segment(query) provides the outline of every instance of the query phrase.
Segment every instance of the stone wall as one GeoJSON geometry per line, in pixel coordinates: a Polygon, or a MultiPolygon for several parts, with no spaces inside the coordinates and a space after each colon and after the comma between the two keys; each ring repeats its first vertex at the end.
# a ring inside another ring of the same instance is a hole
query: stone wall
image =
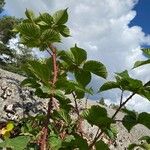
{"type": "Polygon", "coordinates": [[[33,90],[26,88],[24,88],[20,86],[20,82],[24,79],[24,77],[7,71],[0,69],[0,120],[16,120],[20,119],[24,116],[27,115],[31,115],[33,116],[38,113],[45,113],[45,108],[46,100],[42,100],[34,96],[33,95],[33,90]]]}

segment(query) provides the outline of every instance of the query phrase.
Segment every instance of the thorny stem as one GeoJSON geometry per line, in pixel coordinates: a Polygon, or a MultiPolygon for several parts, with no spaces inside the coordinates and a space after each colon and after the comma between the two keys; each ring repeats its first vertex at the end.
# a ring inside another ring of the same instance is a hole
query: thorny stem
{"type": "MultiPolygon", "coordinates": [[[[111,118],[112,119],[114,119],[123,106],[137,93],[132,93],[124,102],[120,103],[120,106],[119,107],[111,118]]],[[[92,149],[92,148],[95,144],[99,138],[100,138],[104,131],[102,131],[96,136],[95,137],[93,141],[90,145],[89,148],[92,149]]],[[[121,96],[123,95],[122,93],[121,96]]],[[[122,102],[122,97],[121,100],[122,102]]],[[[98,128],[98,130],[99,130],[99,129],[98,128]]]]}
{"type": "Polygon", "coordinates": [[[54,93],[54,87],[57,80],[58,72],[58,68],[56,58],[56,48],[54,46],[50,45],[49,48],[50,49],[52,53],[49,52],[50,56],[51,55],[53,62],[53,76],[52,85],[53,89],[51,90],[53,90],[51,95],[50,98],[49,102],[48,103],[47,117],[46,118],[45,125],[42,130],[43,133],[41,137],[40,146],[40,150],[47,150],[48,148],[47,144],[48,134],[48,126],[51,115],[51,110],[53,109],[54,93]]]}

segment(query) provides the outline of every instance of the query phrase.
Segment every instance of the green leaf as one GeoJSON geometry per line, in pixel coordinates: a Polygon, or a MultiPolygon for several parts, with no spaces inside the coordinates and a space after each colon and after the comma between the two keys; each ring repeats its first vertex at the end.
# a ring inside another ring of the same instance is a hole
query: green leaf
{"type": "Polygon", "coordinates": [[[83,69],[90,72],[103,78],[106,78],[107,76],[107,71],[105,66],[101,63],[97,61],[92,60],[85,62],[85,63],[83,67],[83,69]]]}
{"type": "Polygon", "coordinates": [[[133,69],[134,68],[138,68],[136,67],[142,66],[148,64],[150,64],[150,59],[143,61],[139,61],[135,62],[133,69]]]}
{"type": "Polygon", "coordinates": [[[62,36],[67,37],[71,36],[70,35],[70,31],[68,27],[64,25],[60,25],[59,27],[58,25],[58,30],[62,36]]]}
{"type": "Polygon", "coordinates": [[[117,127],[115,125],[117,124],[111,124],[110,129],[106,129],[106,131],[104,131],[106,135],[107,133],[108,137],[112,140],[115,140],[117,137],[117,132],[118,134],[117,127]]]}
{"type": "Polygon", "coordinates": [[[96,142],[95,146],[96,148],[96,150],[110,150],[107,144],[105,144],[102,140],[98,140],[100,141],[96,142]]]}
{"type": "Polygon", "coordinates": [[[78,83],[79,83],[85,87],[88,83],[89,85],[89,83],[91,80],[91,73],[87,71],[81,70],[83,69],[79,69],[74,72],[75,73],[75,77],[78,83]]]}
{"type": "Polygon", "coordinates": [[[134,144],[130,144],[128,147],[128,150],[134,150],[134,148],[140,146],[138,144],[132,143],[134,144]]]}
{"type": "Polygon", "coordinates": [[[39,41],[38,37],[36,37],[38,38],[29,36],[21,35],[20,38],[20,43],[25,45],[26,46],[32,48],[41,46],[40,45],[40,39],[39,41]]]}
{"type": "Polygon", "coordinates": [[[134,144],[129,145],[128,150],[135,150],[136,147],[140,148],[139,147],[143,149],[144,150],[150,150],[150,144],[145,143],[141,144],[137,144],[133,143],[134,144]]]}
{"type": "Polygon", "coordinates": [[[150,144],[146,143],[142,143],[144,144],[140,144],[142,145],[140,146],[146,150],[150,150],[150,144]]]}
{"type": "Polygon", "coordinates": [[[43,26],[48,26],[48,24],[43,21],[41,21],[37,23],[38,25],[43,26]]]}
{"type": "Polygon", "coordinates": [[[69,66],[73,65],[74,61],[74,57],[72,53],[69,51],[60,51],[58,54],[59,58],[68,64],[69,66]]]}
{"type": "Polygon", "coordinates": [[[21,34],[26,36],[26,38],[30,38],[31,40],[31,36],[33,38],[38,38],[40,35],[40,30],[39,26],[33,23],[22,23],[18,25],[17,28],[17,29],[21,34]]]}
{"type": "Polygon", "coordinates": [[[79,147],[79,150],[88,150],[88,147],[87,140],[82,138],[82,137],[76,134],[74,135],[75,139],[75,146],[76,144],[78,149],[79,147]]]}
{"type": "Polygon", "coordinates": [[[137,124],[138,124],[137,118],[136,114],[132,113],[134,114],[126,115],[125,115],[122,121],[122,123],[124,126],[128,131],[129,133],[131,129],[137,124]]]}
{"type": "Polygon", "coordinates": [[[19,136],[11,139],[7,139],[4,141],[0,143],[0,147],[2,148],[6,147],[4,148],[12,148],[12,150],[24,150],[27,146],[28,142],[29,144],[30,138],[29,136],[19,136]]]}
{"type": "Polygon", "coordinates": [[[91,108],[83,112],[83,116],[91,125],[95,125],[102,129],[103,128],[110,128],[110,124],[113,123],[113,120],[107,116],[107,112],[105,108],[98,106],[92,106],[91,108]]]}
{"type": "Polygon", "coordinates": [[[141,95],[141,90],[143,89],[143,85],[142,81],[134,79],[130,77],[127,71],[124,71],[120,73],[115,73],[119,76],[116,76],[116,78],[117,82],[120,87],[120,89],[126,91],[124,90],[136,93],[140,95],[141,95]]]}
{"type": "Polygon", "coordinates": [[[65,10],[60,10],[56,12],[55,13],[53,16],[53,17],[55,24],[59,25],[64,24],[68,21],[68,16],[67,9],[63,9],[65,10]]]}
{"type": "Polygon", "coordinates": [[[49,82],[50,74],[51,74],[49,69],[47,65],[46,67],[46,65],[41,63],[38,61],[31,61],[27,64],[29,64],[29,67],[28,67],[34,74],[38,79],[42,81],[46,84],[49,82]]]}
{"type": "Polygon", "coordinates": [[[141,89],[138,93],[139,95],[145,97],[143,98],[147,98],[150,102],[150,89],[149,91],[148,87],[145,87],[141,88],[141,89]]]}
{"type": "Polygon", "coordinates": [[[41,85],[37,83],[35,79],[31,78],[27,78],[25,79],[21,82],[21,86],[28,86],[29,87],[36,88],[40,86],[41,85]]]}
{"type": "Polygon", "coordinates": [[[145,112],[141,113],[140,113],[138,117],[138,123],[139,123],[145,126],[149,129],[150,129],[150,114],[145,112]]]}
{"type": "Polygon", "coordinates": [[[32,20],[36,17],[35,16],[32,10],[26,9],[25,14],[28,19],[32,20]]]}
{"type": "Polygon", "coordinates": [[[66,150],[70,150],[78,148],[80,150],[88,150],[88,147],[87,140],[82,138],[82,137],[77,134],[75,134],[72,136],[73,135],[66,137],[66,138],[64,142],[63,143],[63,148],[66,150]]]}
{"type": "Polygon", "coordinates": [[[55,134],[51,133],[50,136],[49,140],[50,148],[53,150],[59,150],[60,149],[62,144],[62,140],[55,134]]]}
{"type": "Polygon", "coordinates": [[[150,143],[150,136],[144,136],[142,137],[138,140],[143,140],[147,142],[149,145],[150,143]]]}
{"type": "Polygon", "coordinates": [[[43,92],[41,88],[36,88],[36,90],[34,94],[39,97],[42,98],[49,98],[51,96],[48,94],[43,92]]]}
{"type": "Polygon", "coordinates": [[[71,104],[71,100],[69,98],[65,97],[63,93],[59,93],[57,92],[54,96],[59,102],[59,106],[60,108],[65,110],[69,113],[73,107],[71,104]]]}
{"type": "Polygon", "coordinates": [[[53,115],[59,119],[59,120],[62,119],[66,124],[68,127],[71,123],[71,119],[70,116],[66,110],[62,109],[61,109],[58,111],[54,110],[54,111],[53,115]]]}
{"type": "Polygon", "coordinates": [[[6,127],[7,131],[12,131],[14,127],[14,123],[10,121],[8,122],[6,127]]]}
{"type": "Polygon", "coordinates": [[[40,14],[40,19],[46,23],[48,25],[52,25],[53,21],[53,18],[50,14],[46,13],[42,13],[44,14],[40,14]]]}
{"type": "Polygon", "coordinates": [[[43,42],[51,42],[49,43],[56,42],[60,42],[60,37],[59,33],[54,30],[50,29],[45,30],[42,34],[41,37],[41,38],[43,42]]]}
{"type": "Polygon", "coordinates": [[[100,92],[112,89],[117,88],[119,88],[119,84],[117,82],[109,81],[105,83],[100,87],[99,92],[100,90],[100,92]]]}
{"type": "Polygon", "coordinates": [[[70,49],[74,57],[75,63],[75,64],[79,66],[80,65],[85,61],[86,61],[87,57],[87,54],[85,50],[78,47],[77,46],[76,44],[75,47],[73,47],[70,49]]]}
{"type": "Polygon", "coordinates": [[[150,48],[146,48],[142,49],[143,53],[148,57],[150,58],[150,48]]]}
{"type": "Polygon", "coordinates": [[[123,78],[130,78],[130,77],[127,70],[124,71],[120,73],[116,73],[117,75],[123,78]]]}

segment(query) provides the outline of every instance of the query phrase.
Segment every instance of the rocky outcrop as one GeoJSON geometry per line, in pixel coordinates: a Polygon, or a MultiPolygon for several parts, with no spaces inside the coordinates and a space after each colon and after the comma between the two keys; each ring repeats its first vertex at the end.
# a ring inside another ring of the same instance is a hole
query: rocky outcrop
{"type": "Polygon", "coordinates": [[[33,95],[33,90],[26,88],[24,88],[20,86],[20,82],[25,78],[21,76],[1,69],[0,70],[0,119],[1,121],[6,120],[18,120],[22,118],[27,115],[31,115],[33,116],[38,113],[45,113],[46,100],[42,100],[33,95]]]}
{"type": "MultiPolygon", "coordinates": [[[[38,113],[46,113],[46,110],[47,100],[43,99],[39,99],[39,98],[33,95],[33,91],[32,89],[24,88],[20,86],[20,82],[25,78],[21,76],[1,69],[0,70],[0,121],[9,120],[18,120],[22,118],[27,115],[31,115],[33,116],[37,114],[38,113]]],[[[139,138],[145,135],[149,135],[150,137],[150,130],[149,130],[145,127],[141,125],[136,125],[131,131],[131,133],[128,133],[128,132],[123,126],[121,122],[117,123],[117,129],[118,131],[117,138],[116,142],[112,143],[110,147],[111,147],[112,150],[123,150],[127,149],[127,148],[130,143],[137,142],[139,138]]],[[[91,127],[85,120],[82,124],[82,129],[83,127],[84,132],[87,136],[92,138],[96,135],[97,127],[91,127]]],[[[107,111],[110,116],[114,113],[114,110],[110,108],[106,107],[107,111]]],[[[119,113],[116,118],[117,120],[121,120],[122,119],[124,115],[123,113],[119,113]]],[[[96,104],[96,102],[90,101],[89,100],[88,105],[88,106],[96,104]]],[[[106,142],[110,142],[106,139],[105,140],[106,142]]]]}

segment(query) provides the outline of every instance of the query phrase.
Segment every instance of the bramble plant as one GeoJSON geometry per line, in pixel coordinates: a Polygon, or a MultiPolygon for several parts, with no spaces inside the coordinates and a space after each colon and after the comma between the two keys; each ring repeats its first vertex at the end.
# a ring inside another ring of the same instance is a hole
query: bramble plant
{"type": "MultiPolygon", "coordinates": [[[[57,12],[52,15],[45,13],[35,16],[33,12],[27,9],[25,13],[27,18],[22,21],[13,31],[19,34],[21,43],[30,48],[37,48],[41,51],[47,51],[50,56],[43,61],[36,60],[27,62],[23,69],[27,73],[27,78],[20,84],[35,89],[34,94],[41,98],[48,99],[47,114],[39,114],[35,117],[30,117],[24,118],[17,123],[14,123],[12,131],[8,134],[13,135],[4,140],[0,145],[0,147],[6,147],[15,150],[23,150],[27,149],[34,150],[40,149],[41,150],[72,150],[76,149],[85,150],[90,150],[94,149],[99,150],[109,150],[109,144],[104,142],[103,137],[104,135],[111,140],[115,141],[117,132],[114,127],[117,121],[116,116],[120,110],[124,111],[125,113],[122,123],[129,132],[137,124],[142,124],[150,129],[150,114],[145,112],[138,114],[132,111],[125,109],[123,109],[126,103],[131,100],[133,96],[137,94],[150,100],[150,81],[144,84],[141,80],[134,79],[129,76],[128,71],[124,71],[120,73],[116,73],[116,81],[109,81],[105,83],[100,87],[99,92],[102,92],[116,88],[121,89],[121,95],[120,104],[115,113],[110,117],[107,113],[106,108],[99,105],[94,105],[81,111],[79,108],[79,100],[85,97],[85,94],[93,94],[93,91],[88,86],[92,78],[92,73],[102,78],[106,79],[107,75],[106,67],[100,62],[93,60],[87,60],[87,54],[85,50],[75,45],[67,51],[57,49],[53,44],[61,42],[62,37],[70,37],[70,32],[66,24],[68,17],[67,9],[57,11],[57,12]],[[91,126],[97,126],[98,128],[96,135],[93,138],[87,137],[82,128],[82,123],[85,119],[91,126]],[[124,92],[129,90],[130,94],[126,100],[123,100],[124,92]],[[68,78],[68,73],[74,77],[74,81],[68,78]],[[17,131],[16,132],[14,137],[13,130],[17,131]]],[[[145,142],[143,145],[133,144],[129,146],[130,150],[140,146],[144,149],[148,150],[150,146],[150,137],[143,137],[139,140],[144,140],[145,142]]]]}

